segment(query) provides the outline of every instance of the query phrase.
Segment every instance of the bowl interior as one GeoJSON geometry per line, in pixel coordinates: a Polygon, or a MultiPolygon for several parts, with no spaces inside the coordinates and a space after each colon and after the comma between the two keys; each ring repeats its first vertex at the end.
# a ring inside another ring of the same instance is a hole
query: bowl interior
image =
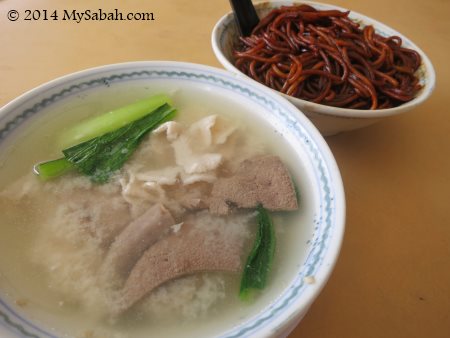
{"type": "MultiPolygon", "coordinates": [[[[402,38],[403,46],[417,51],[421,56],[422,62],[416,74],[422,87],[414,99],[399,106],[391,108],[374,110],[372,111],[334,107],[318,104],[283,94],[278,92],[280,94],[306,113],[312,112],[321,114],[357,118],[369,118],[387,116],[411,109],[425,100],[430,96],[435,86],[435,74],[434,69],[428,57],[418,46],[405,36],[393,29],[373,19],[359,13],[351,11],[349,17],[362,26],[371,25],[374,27],[377,33],[383,36],[398,36],[402,38]]],[[[217,58],[226,69],[249,79],[245,74],[241,73],[234,65],[233,48],[239,38],[239,33],[232,13],[230,12],[221,18],[214,28],[212,40],[213,48],[217,58]]],[[[281,6],[287,6],[295,4],[308,4],[320,10],[326,10],[335,9],[343,11],[347,11],[348,9],[333,5],[310,1],[297,1],[275,0],[273,1],[256,3],[255,8],[260,18],[262,18],[272,10],[281,6]]]]}
{"type": "MultiPolygon", "coordinates": [[[[0,112],[0,162],[4,161],[8,153],[15,145],[17,138],[23,136],[25,132],[38,132],[40,123],[67,113],[73,112],[87,104],[111,97],[118,101],[142,97],[156,91],[195,93],[199,99],[209,100],[219,107],[223,105],[242,110],[248,119],[261,122],[261,128],[290,147],[288,152],[280,155],[286,162],[300,191],[301,210],[297,221],[301,224],[288,244],[292,246],[291,265],[297,267],[279,276],[281,286],[260,297],[255,307],[245,318],[229,320],[234,324],[223,325],[218,322],[205,323],[205,327],[198,327],[193,337],[203,333],[207,336],[208,330],[218,330],[221,337],[266,336],[296,322],[307,309],[324,285],[333,267],[339,251],[344,229],[345,204],[341,178],[335,162],[326,144],[318,132],[306,118],[297,114],[296,108],[274,93],[261,86],[249,81],[237,79],[229,73],[209,67],[171,62],[137,62],[101,67],[70,75],[53,81],[27,93],[2,108],[0,112]],[[305,282],[306,276],[315,276],[316,283],[311,285],[305,282]]],[[[0,334],[18,337],[57,337],[65,330],[61,316],[46,312],[41,309],[28,310],[15,304],[9,295],[20,292],[21,281],[14,283],[7,279],[7,271],[0,271],[0,334]]],[[[0,260],[0,270],[6,265],[5,260],[0,260]]]]}

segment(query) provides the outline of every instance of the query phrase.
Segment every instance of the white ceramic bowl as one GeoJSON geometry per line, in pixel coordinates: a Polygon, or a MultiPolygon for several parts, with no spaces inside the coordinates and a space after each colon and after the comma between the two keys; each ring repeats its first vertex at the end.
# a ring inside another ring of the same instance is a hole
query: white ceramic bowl
{"type": "MultiPolygon", "coordinates": [[[[372,25],[378,34],[385,36],[395,35],[401,37],[404,46],[417,51],[422,56],[422,63],[417,72],[422,88],[416,97],[412,100],[397,107],[387,109],[369,110],[362,110],[333,107],[314,103],[277,92],[291,102],[313,122],[323,135],[331,135],[341,132],[360,128],[374,123],[384,118],[411,110],[425,101],[431,94],[435,86],[435,74],[434,69],[429,59],[419,47],[406,37],[393,29],[367,16],[351,11],[349,17],[363,25],[372,25]]],[[[220,63],[228,70],[242,77],[247,77],[234,66],[233,62],[232,49],[239,35],[232,11],[221,18],[214,27],[212,34],[212,48],[220,63]]],[[[301,4],[308,4],[320,10],[326,10],[335,9],[343,11],[349,10],[337,6],[309,1],[274,1],[255,3],[256,10],[260,19],[273,9],[284,5],[301,4]]]]}
{"type": "MultiPolygon", "coordinates": [[[[300,186],[304,186],[301,192],[301,204],[300,211],[304,216],[303,226],[308,236],[296,239],[298,266],[297,271],[293,271],[292,279],[287,281],[287,286],[260,311],[220,333],[217,337],[271,337],[287,335],[304,315],[325,284],[335,264],[344,234],[345,200],[341,178],[334,158],[322,136],[306,117],[298,113],[297,109],[285,99],[263,86],[245,79],[239,79],[228,72],[215,68],[186,63],[149,61],[111,65],[87,70],[62,77],[33,89],[0,109],[0,152],[4,144],[10,144],[17,132],[38,115],[44,115],[56,105],[70,104],[76,106],[82,104],[86,98],[104,94],[119,95],[122,90],[137,88],[151,88],[156,85],[174,89],[183,86],[188,86],[202,93],[205,97],[213,94],[234,101],[239,105],[251,109],[253,117],[265,120],[274,130],[282,135],[294,152],[293,163],[301,169],[300,186]],[[316,283],[310,284],[305,281],[306,276],[314,276],[316,283]]],[[[3,274],[0,269],[0,337],[60,337],[60,331],[50,328],[40,316],[31,314],[15,304],[5,295],[3,274]]]]}

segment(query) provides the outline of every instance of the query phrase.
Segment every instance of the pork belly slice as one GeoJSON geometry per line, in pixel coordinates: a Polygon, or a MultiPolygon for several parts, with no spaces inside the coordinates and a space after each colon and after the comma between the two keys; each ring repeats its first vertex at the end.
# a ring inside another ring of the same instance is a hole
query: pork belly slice
{"type": "Polygon", "coordinates": [[[132,307],[157,287],[168,281],[187,275],[199,272],[211,271],[240,272],[241,268],[242,243],[235,243],[226,236],[226,232],[204,232],[197,229],[192,225],[184,223],[179,230],[168,235],[149,248],[134,266],[121,292],[117,306],[113,311],[113,315],[119,315],[132,307]]]}
{"type": "Polygon", "coordinates": [[[128,274],[135,264],[145,251],[165,234],[175,222],[171,214],[162,204],[158,203],[153,206],[142,215],[130,223],[116,238],[112,244],[103,263],[102,269],[123,278],[128,274]]]}
{"type": "Polygon", "coordinates": [[[214,183],[211,194],[209,209],[212,214],[227,215],[232,209],[232,207],[243,208],[255,208],[258,204],[262,204],[266,209],[273,211],[290,211],[298,209],[298,203],[294,186],[287,169],[278,156],[266,155],[262,156],[257,156],[243,161],[239,166],[235,174],[231,177],[219,179],[214,183]]]}

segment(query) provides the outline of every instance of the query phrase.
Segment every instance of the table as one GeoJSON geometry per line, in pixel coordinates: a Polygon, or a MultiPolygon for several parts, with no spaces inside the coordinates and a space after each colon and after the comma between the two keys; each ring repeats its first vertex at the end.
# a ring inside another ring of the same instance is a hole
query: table
{"type": "MultiPolygon", "coordinates": [[[[389,119],[367,128],[327,138],[342,173],[347,197],[347,218],[346,233],[340,257],[332,277],[304,319],[292,333],[290,338],[353,338],[450,337],[450,91],[450,68],[448,64],[450,49],[450,2],[445,0],[382,0],[361,2],[354,0],[332,0],[335,4],[363,13],[391,26],[415,41],[431,58],[437,72],[437,88],[429,101],[409,113],[389,119]]],[[[2,0],[0,4],[0,72],[1,76],[0,106],[31,88],[57,77],[76,71],[105,64],[138,60],[174,60],[200,63],[220,67],[210,47],[210,36],[214,23],[230,8],[227,0],[191,0],[115,1],[2,0]],[[74,22],[61,19],[64,10],[96,10],[100,8],[105,11],[119,10],[123,12],[153,12],[153,21],[74,22]],[[27,10],[41,10],[40,20],[24,20],[27,10]],[[21,17],[16,21],[7,21],[7,13],[15,9],[21,17]],[[51,15],[56,11],[60,17],[56,21],[51,15]],[[47,10],[47,20],[43,20],[43,10],[47,10]]]]}

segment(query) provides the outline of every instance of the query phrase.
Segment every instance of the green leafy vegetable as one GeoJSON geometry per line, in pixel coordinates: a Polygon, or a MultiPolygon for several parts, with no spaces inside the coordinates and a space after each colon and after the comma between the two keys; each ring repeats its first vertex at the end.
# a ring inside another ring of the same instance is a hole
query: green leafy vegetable
{"type": "Polygon", "coordinates": [[[39,163],[34,166],[35,173],[39,175],[39,177],[45,180],[56,177],[62,175],[74,167],[66,158],[60,158],[60,159],[39,163]]]}
{"type": "Polygon", "coordinates": [[[257,209],[258,213],[257,219],[258,221],[258,230],[253,247],[247,259],[240,285],[240,299],[248,299],[251,289],[262,289],[266,286],[267,276],[271,268],[272,263],[275,251],[276,239],[275,233],[272,221],[268,212],[263,206],[259,205],[257,209]]]}
{"type": "Polygon", "coordinates": [[[65,131],[60,140],[61,148],[69,147],[116,130],[128,124],[141,118],[165,104],[171,104],[170,98],[166,95],[160,94],[141,100],[120,108],[113,110],[101,115],[86,120],[76,125],[65,131]]]}
{"type": "Polygon", "coordinates": [[[79,144],[63,150],[64,158],[41,163],[35,165],[34,170],[41,178],[45,180],[59,176],[73,168],[90,177],[93,182],[100,183],[105,183],[116,170],[120,169],[138,146],[146,134],[161,124],[173,118],[177,111],[168,104],[164,104],[143,117],[128,124],[120,128],[79,144]]]}
{"type": "Polygon", "coordinates": [[[121,128],[64,150],[63,151],[65,158],[82,173],[90,177],[92,181],[99,183],[105,183],[115,171],[121,168],[124,163],[131,155],[138,146],[146,134],[162,123],[174,117],[176,110],[167,104],[165,104],[153,112],[121,128]]]}

